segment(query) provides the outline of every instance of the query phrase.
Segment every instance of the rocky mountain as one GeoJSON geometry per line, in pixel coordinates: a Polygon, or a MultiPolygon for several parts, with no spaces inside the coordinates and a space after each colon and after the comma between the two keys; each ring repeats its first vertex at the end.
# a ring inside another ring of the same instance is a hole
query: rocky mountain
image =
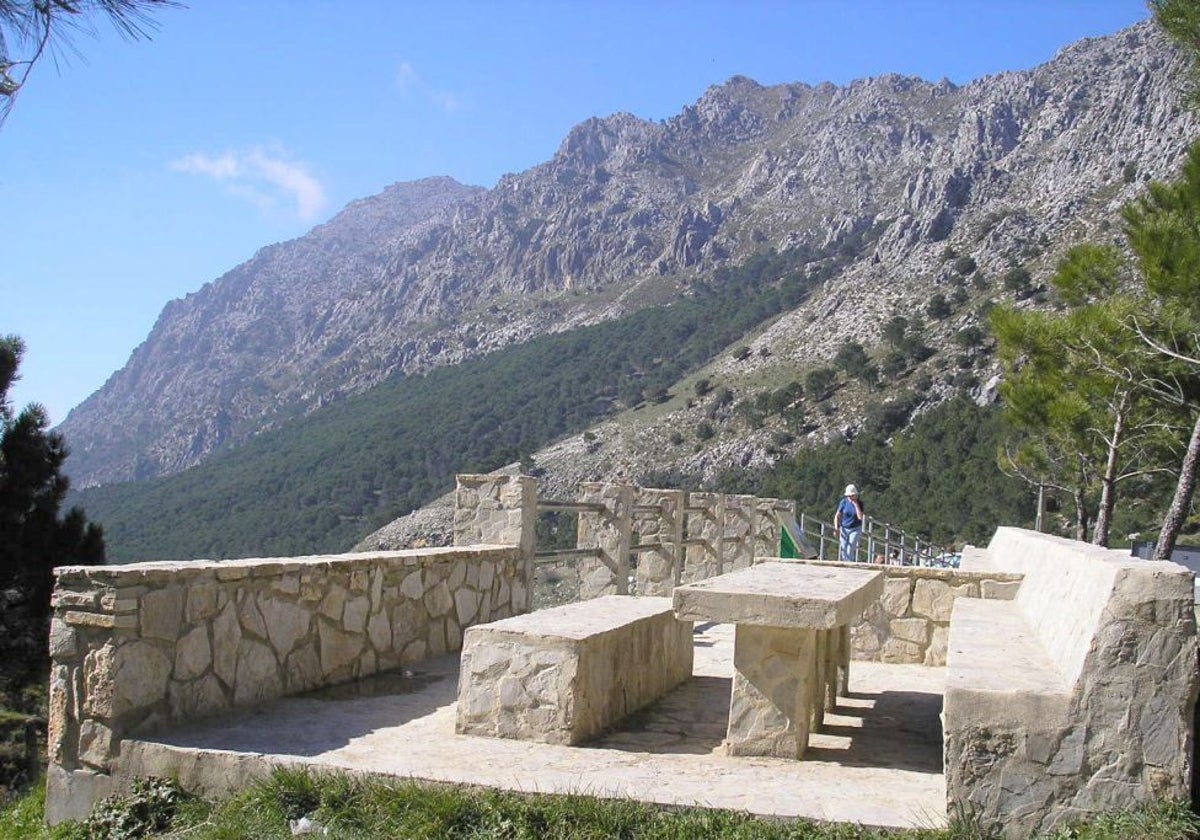
{"type": "MultiPolygon", "coordinates": [[[[827,361],[850,338],[873,347],[891,315],[923,311],[932,294],[952,291],[962,272],[950,255],[970,256],[974,284],[953,315],[930,324],[930,343],[942,342],[979,319],[978,306],[1006,291],[1000,279],[1015,267],[1026,270],[1035,288],[1064,248],[1081,237],[1115,234],[1119,208],[1151,179],[1171,177],[1197,130],[1196,118],[1179,102],[1184,63],[1147,22],[1109,37],[1081,41],[1038,68],[987,77],[963,86],[892,75],[848,84],[764,86],[736,76],[662,124],[624,114],[588,120],[571,131],[552,160],[482,190],[443,177],[396,185],[352,205],[302,238],[268,247],[198,292],[167,305],[148,338],[104,387],[73,411],[61,426],[74,452],[68,466],[77,487],[173,474],[269,429],[394,377],[457,362],[546,332],[568,330],[678,298],[762,250],[819,249],[846,242],[846,255],[816,295],[745,341],[751,352],[717,361],[710,374],[735,385],[787,376],[827,361]]],[[[768,458],[762,436],[717,437],[701,449],[679,454],[691,467],[768,458]]],[[[640,446],[661,457],[664,428],[611,435],[610,467],[632,469],[640,446]]],[[[971,361],[982,384],[990,376],[984,356],[971,361]]],[[[677,406],[694,424],[696,407],[677,406]]]]}

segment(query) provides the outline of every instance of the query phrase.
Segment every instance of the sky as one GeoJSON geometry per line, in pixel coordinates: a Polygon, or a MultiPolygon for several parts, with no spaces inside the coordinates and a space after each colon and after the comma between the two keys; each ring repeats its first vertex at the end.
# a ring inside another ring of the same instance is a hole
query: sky
{"type": "Polygon", "coordinates": [[[740,73],[764,84],[837,82],[894,72],[963,84],[988,74],[1036,67],[1079,38],[1110,34],[1148,17],[1144,0],[482,0],[187,0],[189,6],[160,11],[150,40],[124,40],[103,19],[33,70],[0,134],[0,335],[19,334],[27,344],[19,381],[8,396],[16,407],[39,401],[56,424],[124,365],[168,302],[196,291],[270,244],[299,237],[355,199],[373,195],[394,182],[447,175],[483,187],[550,159],[571,127],[591,117],[626,112],[651,120],[671,118],[708,89],[740,73]]]}

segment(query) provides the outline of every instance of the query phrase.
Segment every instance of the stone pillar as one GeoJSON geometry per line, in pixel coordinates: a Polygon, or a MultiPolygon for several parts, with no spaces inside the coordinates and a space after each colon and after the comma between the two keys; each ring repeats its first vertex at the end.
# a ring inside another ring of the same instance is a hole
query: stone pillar
{"type": "Polygon", "coordinates": [[[634,492],[630,485],[591,482],[581,485],[580,502],[604,504],[604,511],[580,511],[578,518],[577,548],[598,548],[599,556],[580,558],[578,566],[580,580],[579,599],[589,599],[604,595],[627,595],[629,591],[629,558],[632,529],[631,517],[634,492]]]}
{"type": "Polygon", "coordinates": [[[658,543],[660,548],[638,552],[637,557],[637,591],[639,595],[668,596],[679,582],[683,564],[683,529],[686,492],[677,490],[639,489],[634,494],[634,507],[654,505],[658,507],[658,512],[634,511],[632,519],[632,530],[637,535],[639,544],[658,543]]]}
{"type": "Polygon", "coordinates": [[[849,692],[850,666],[852,654],[851,633],[849,625],[841,625],[835,631],[837,635],[836,662],[836,680],[835,693],[842,696],[847,696],[849,692]]]}
{"type": "Polygon", "coordinates": [[[793,759],[799,759],[807,748],[813,716],[811,699],[817,686],[817,630],[802,628],[777,628],[739,623],[735,630],[734,672],[725,749],[728,755],[772,756],[793,759]]]}
{"type": "Polygon", "coordinates": [[[724,500],[724,523],[721,552],[723,573],[749,567],[753,562],[757,524],[757,497],[746,495],[725,495],[724,500]]]}
{"type": "Polygon", "coordinates": [[[781,527],[776,516],[776,511],[788,512],[795,518],[795,502],[777,499],[757,498],[756,507],[754,558],[756,563],[766,558],[776,558],[780,556],[781,527]]]}
{"type": "Polygon", "coordinates": [[[681,583],[691,583],[722,574],[722,539],[724,532],[724,496],[716,493],[689,493],[687,497],[687,511],[685,519],[686,546],[684,567],[681,576],[681,583]],[[694,544],[692,540],[702,540],[694,544]]]}
{"type": "Polygon", "coordinates": [[[459,474],[457,478],[453,524],[453,544],[457,546],[486,544],[519,546],[521,570],[513,581],[512,608],[515,614],[527,612],[532,606],[533,565],[536,540],[537,480],[531,476],[494,474],[459,474]]]}

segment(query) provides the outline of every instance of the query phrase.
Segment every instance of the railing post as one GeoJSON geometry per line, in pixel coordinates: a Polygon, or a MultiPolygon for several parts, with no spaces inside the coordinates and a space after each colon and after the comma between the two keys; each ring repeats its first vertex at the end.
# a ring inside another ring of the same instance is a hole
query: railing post
{"type": "Polygon", "coordinates": [[[756,511],[752,556],[751,563],[758,563],[764,558],[780,557],[781,536],[782,526],[775,512],[787,512],[795,519],[795,503],[779,499],[767,498],[756,498],[754,502],[756,511]]]}
{"type": "Polygon", "coordinates": [[[597,558],[580,558],[578,566],[580,581],[579,598],[588,599],[608,594],[629,595],[629,561],[632,531],[633,488],[629,485],[592,482],[581,485],[581,501],[605,504],[603,512],[582,511],[578,518],[577,548],[598,548],[597,558]]]}
{"type": "Polygon", "coordinates": [[[632,530],[639,535],[639,543],[657,542],[659,547],[639,553],[636,573],[639,595],[669,596],[679,581],[683,562],[683,520],[686,495],[682,490],[638,489],[635,493],[632,530]],[[653,506],[655,511],[637,509],[653,506]]]}
{"type": "Polygon", "coordinates": [[[685,561],[681,582],[690,583],[722,574],[722,538],[724,534],[724,495],[716,493],[688,493],[685,523],[686,540],[685,561]]]}
{"type": "Polygon", "coordinates": [[[527,612],[532,607],[533,566],[536,543],[537,479],[529,476],[496,474],[459,474],[456,479],[455,506],[452,528],[454,545],[517,545],[521,550],[522,573],[512,592],[512,607],[515,614],[527,612]]]}
{"type": "Polygon", "coordinates": [[[753,562],[757,524],[757,498],[749,495],[725,495],[724,499],[723,522],[719,547],[722,571],[726,572],[750,567],[753,562]]]}

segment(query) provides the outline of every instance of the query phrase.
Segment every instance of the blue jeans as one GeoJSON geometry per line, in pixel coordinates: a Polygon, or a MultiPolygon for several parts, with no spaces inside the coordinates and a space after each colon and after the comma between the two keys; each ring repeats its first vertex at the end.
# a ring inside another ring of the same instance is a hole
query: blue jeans
{"type": "Polygon", "coordinates": [[[849,528],[842,527],[840,530],[840,561],[856,562],[856,558],[858,544],[862,534],[862,530],[861,527],[849,528]]]}

